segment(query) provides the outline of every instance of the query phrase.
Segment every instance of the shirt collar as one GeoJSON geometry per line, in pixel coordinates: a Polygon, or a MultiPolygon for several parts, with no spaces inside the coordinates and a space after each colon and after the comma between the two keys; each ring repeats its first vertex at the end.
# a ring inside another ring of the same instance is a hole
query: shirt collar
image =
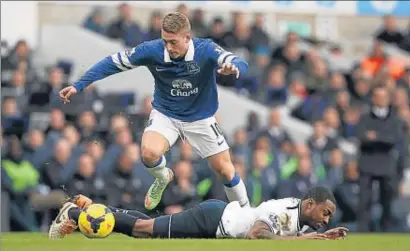
{"type": "MultiPolygon", "coordinates": [[[[194,44],[192,38],[189,42],[188,48],[187,52],[185,56],[185,61],[193,61],[195,52],[194,44]]],[[[164,61],[165,63],[169,63],[172,62],[172,61],[168,52],[164,46],[164,61]]]]}

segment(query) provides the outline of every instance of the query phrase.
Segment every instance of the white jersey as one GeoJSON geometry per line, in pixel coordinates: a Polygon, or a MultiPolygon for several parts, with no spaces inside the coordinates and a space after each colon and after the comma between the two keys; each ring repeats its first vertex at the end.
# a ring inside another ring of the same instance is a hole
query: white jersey
{"type": "Polygon", "coordinates": [[[310,227],[306,226],[300,226],[299,222],[301,206],[301,200],[294,198],[283,198],[285,199],[273,200],[269,200],[261,204],[255,208],[242,208],[237,201],[229,203],[226,207],[224,211],[216,234],[217,238],[246,238],[249,231],[256,221],[263,221],[268,225],[273,233],[282,236],[294,236],[305,231],[310,227]]]}

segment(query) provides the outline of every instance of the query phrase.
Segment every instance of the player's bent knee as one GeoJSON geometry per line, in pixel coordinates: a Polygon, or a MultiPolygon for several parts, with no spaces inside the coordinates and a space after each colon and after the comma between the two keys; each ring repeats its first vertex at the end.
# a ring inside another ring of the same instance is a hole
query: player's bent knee
{"type": "Polygon", "coordinates": [[[157,162],[162,156],[169,147],[169,144],[167,140],[160,134],[156,132],[145,132],[142,139],[141,150],[142,160],[143,158],[144,163],[149,164],[153,164],[157,162]]]}

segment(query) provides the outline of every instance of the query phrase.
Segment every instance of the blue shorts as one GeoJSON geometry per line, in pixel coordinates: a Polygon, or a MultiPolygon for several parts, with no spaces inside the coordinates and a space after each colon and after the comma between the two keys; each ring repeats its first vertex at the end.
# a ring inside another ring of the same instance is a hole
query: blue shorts
{"type": "Polygon", "coordinates": [[[163,216],[159,217],[154,220],[153,237],[156,238],[199,238],[203,239],[205,238],[212,239],[216,238],[216,234],[218,226],[227,203],[219,200],[207,200],[189,209],[182,212],[171,215],[163,216]]]}

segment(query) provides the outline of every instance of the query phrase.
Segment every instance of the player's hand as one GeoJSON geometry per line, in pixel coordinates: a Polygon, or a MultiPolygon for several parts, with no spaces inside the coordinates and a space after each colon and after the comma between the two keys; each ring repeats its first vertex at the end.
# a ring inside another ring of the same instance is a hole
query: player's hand
{"type": "Polygon", "coordinates": [[[337,240],[339,239],[343,239],[347,237],[348,229],[344,227],[338,227],[329,230],[324,233],[329,239],[337,240]]]}
{"type": "Polygon", "coordinates": [[[327,235],[323,233],[311,232],[313,233],[308,233],[303,235],[299,237],[299,239],[308,240],[327,240],[329,239],[327,235]]]}
{"type": "Polygon", "coordinates": [[[221,68],[216,71],[220,74],[227,75],[231,75],[235,74],[237,79],[238,79],[240,74],[239,70],[234,64],[228,63],[224,63],[221,68]]]}
{"type": "Polygon", "coordinates": [[[62,100],[64,104],[66,104],[70,102],[71,97],[77,93],[77,90],[72,86],[70,86],[63,89],[59,92],[60,99],[62,100]]]}

